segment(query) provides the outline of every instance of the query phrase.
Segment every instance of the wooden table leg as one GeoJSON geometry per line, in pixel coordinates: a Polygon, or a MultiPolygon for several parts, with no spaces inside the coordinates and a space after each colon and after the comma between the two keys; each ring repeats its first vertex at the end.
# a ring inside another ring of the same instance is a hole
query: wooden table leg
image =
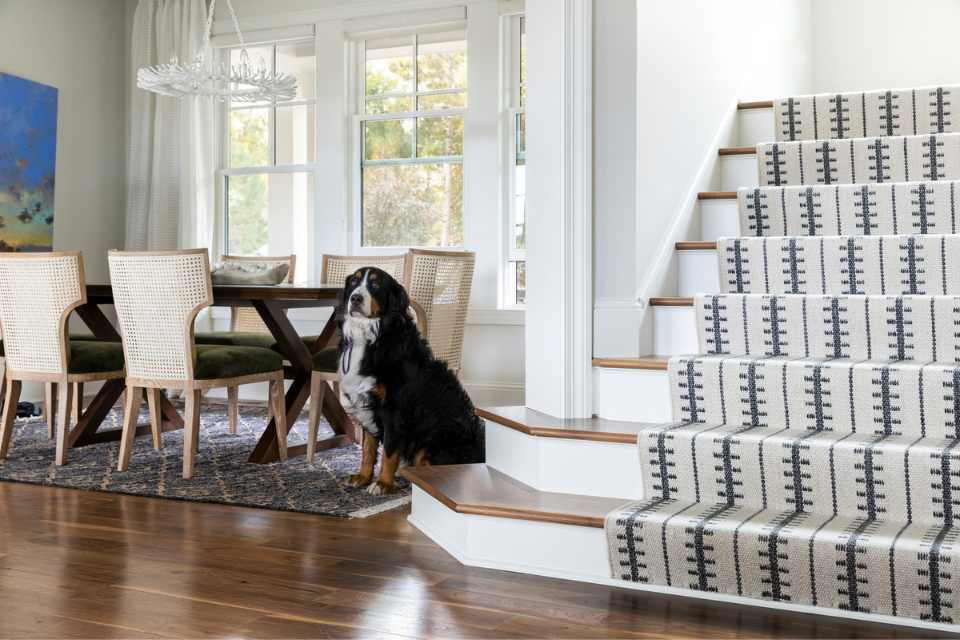
{"type": "MultiPolygon", "coordinates": [[[[290,322],[281,306],[271,302],[258,300],[253,304],[276,340],[281,351],[291,364],[292,382],[285,396],[287,412],[287,424],[290,428],[297,421],[309,396],[312,357],[311,352],[290,322]]],[[[320,451],[347,445],[353,442],[348,431],[353,425],[334,394],[328,393],[324,397],[323,413],[336,433],[334,437],[318,441],[316,450],[320,451]]],[[[271,419],[250,457],[248,462],[267,463],[279,460],[279,452],[276,440],[276,430],[271,419]]],[[[321,348],[327,344],[335,331],[335,317],[331,315],[316,346],[321,348]]],[[[306,444],[288,448],[288,457],[306,455],[306,444]]]]}

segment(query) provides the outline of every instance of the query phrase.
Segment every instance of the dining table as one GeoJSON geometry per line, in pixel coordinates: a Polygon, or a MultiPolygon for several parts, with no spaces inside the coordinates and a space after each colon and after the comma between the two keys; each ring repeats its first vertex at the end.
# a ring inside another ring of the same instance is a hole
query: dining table
{"type": "MultiPolygon", "coordinates": [[[[276,346],[287,362],[284,368],[285,378],[290,380],[285,396],[287,425],[294,425],[309,397],[314,354],[335,343],[337,330],[337,309],[342,295],[342,286],[309,282],[272,285],[229,285],[213,284],[213,306],[252,306],[263,320],[276,342],[276,346]],[[307,341],[297,331],[286,313],[291,308],[322,308],[334,308],[319,335],[307,341]]],[[[68,435],[69,446],[78,447],[104,442],[120,440],[122,429],[105,427],[105,419],[126,388],[123,380],[108,380],[82,411],[68,435]]],[[[121,341],[121,336],[102,308],[113,304],[112,286],[108,284],[87,284],[85,301],[75,312],[98,340],[121,341]]],[[[317,442],[317,452],[343,446],[357,441],[353,424],[334,393],[324,393],[322,412],[335,434],[317,442]]],[[[249,463],[268,463],[280,460],[274,421],[272,417],[250,455],[249,463]]],[[[162,431],[170,431],[183,428],[183,419],[174,404],[164,394],[161,401],[162,431]]],[[[306,444],[288,448],[288,457],[305,455],[306,444]]],[[[137,428],[137,436],[149,434],[150,425],[142,425],[137,428]]]]}

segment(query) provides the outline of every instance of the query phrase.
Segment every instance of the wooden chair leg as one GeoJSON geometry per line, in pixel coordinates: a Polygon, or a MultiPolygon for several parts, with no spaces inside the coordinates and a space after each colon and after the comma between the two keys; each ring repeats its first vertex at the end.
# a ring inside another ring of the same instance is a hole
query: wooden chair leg
{"type": "Polygon", "coordinates": [[[199,446],[200,432],[201,420],[202,402],[204,391],[202,390],[197,392],[196,409],[194,416],[194,427],[196,435],[194,439],[194,454],[196,455],[199,451],[200,447],[199,446]]]}
{"type": "Polygon", "coordinates": [[[52,440],[55,436],[56,428],[57,402],[57,387],[55,383],[47,382],[44,387],[45,394],[44,405],[44,415],[48,429],[48,438],[52,440]]]}
{"type": "Polygon", "coordinates": [[[307,461],[312,463],[314,459],[316,446],[316,441],[319,423],[322,412],[322,407],[327,385],[321,376],[316,373],[313,373],[311,379],[310,406],[308,424],[307,455],[307,461]]]}
{"type": "Polygon", "coordinates": [[[11,437],[22,385],[21,381],[17,380],[9,380],[7,384],[4,404],[2,414],[0,418],[0,459],[6,458],[9,448],[11,437]]]}
{"type": "Polygon", "coordinates": [[[153,445],[154,449],[158,451],[162,449],[162,419],[161,408],[162,390],[157,388],[148,388],[146,393],[150,418],[153,445]]]}
{"type": "Polygon", "coordinates": [[[272,401],[274,420],[278,445],[279,456],[281,460],[287,460],[287,439],[288,433],[286,417],[285,397],[284,392],[284,384],[282,380],[270,382],[270,394],[272,401]]]}
{"type": "Polygon", "coordinates": [[[239,410],[238,403],[238,393],[239,389],[237,386],[227,387],[228,407],[228,421],[229,433],[233,435],[237,435],[238,414],[239,410]]]}
{"type": "Polygon", "coordinates": [[[133,446],[136,435],[137,421],[140,405],[140,396],[138,388],[127,386],[124,401],[123,426],[118,464],[118,471],[127,471],[129,464],[133,446]]]}
{"type": "Polygon", "coordinates": [[[183,470],[182,474],[184,479],[188,479],[192,478],[195,453],[198,447],[197,442],[199,438],[199,414],[201,395],[199,391],[191,390],[186,391],[186,403],[184,420],[185,424],[184,427],[185,433],[183,457],[183,470]]]}
{"type": "Polygon", "coordinates": [[[74,384],[74,402],[72,408],[73,409],[72,418],[74,423],[78,422],[83,411],[84,387],[84,383],[78,382],[74,384]]]}
{"type": "Polygon", "coordinates": [[[57,421],[56,462],[58,466],[66,464],[68,444],[67,440],[68,434],[68,428],[71,423],[72,410],[74,399],[74,385],[68,382],[58,383],[58,400],[57,404],[60,408],[57,421]]]}

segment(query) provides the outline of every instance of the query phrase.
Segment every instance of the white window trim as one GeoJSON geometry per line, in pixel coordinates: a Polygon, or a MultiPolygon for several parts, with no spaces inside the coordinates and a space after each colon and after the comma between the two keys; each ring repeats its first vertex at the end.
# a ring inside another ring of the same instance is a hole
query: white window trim
{"type": "MultiPolygon", "coordinates": [[[[241,105],[234,107],[225,102],[219,105],[217,116],[219,120],[218,127],[220,133],[218,143],[219,167],[215,174],[216,194],[216,212],[215,231],[213,235],[213,259],[218,261],[220,256],[229,253],[228,178],[232,176],[308,173],[313,183],[314,199],[320,193],[318,172],[322,168],[316,162],[301,164],[276,164],[275,108],[279,105],[241,105]],[[269,107],[269,153],[271,164],[240,167],[230,167],[230,111],[254,109],[269,107]]],[[[314,51],[318,51],[316,25],[310,25],[272,34],[274,39],[258,42],[257,45],[270,44],[274,46],[296,42],[314,41],[314,51]]],[[[308,214],[308,255],[306,261],[298,255],[298,261],[309,277],[318,272],[319,262],[316,252],[315,226],[316,206],[308,214]]],[[[284,102],[281,107],[313,106],[315,115],[319,98],[315,97],[284,102]]],[[[224,39],[217,50],[219,56],[229,55],[229,50],[239,48],[239,44],[228,39],[224,39]]],[[[320,123],[315,121],[313,146],[315,155],[320,151],[320,123]]],[[[314,70],[314,84],[318,86],[320,70],[319,59],[314,70]]],[[[271,64],[276,64],[276,50],[271,64]]]]}
{"type": "Polygon", "coordinates": [[[501,13],[501,73],[503,80],[501,92],[502,127],[503,136],[502,145],[503,189],[501,205],[502,235],[502,256],[500,268],[500,308],[507,310],[524,310],[525,303],[509,303],[507,290],[515,290],[516,282],[509,282],[510,266],[511,262],[526,262],[526,250],[516,248],[514,240],[516,206],[515,197],[515,161],[517,150],[517,115],[525,112],[525,105],[520,105],[520,84],[518,73],[520,54],[520,31],[518,18],[524,15],[522,5],[515,10],[501,13]]]}
{"type": "MultiPolygon", "coordinates": [[[[417,248],[437,250],[463,250],[468,245],[467,232],[467,205],[463,202],[464,243],[456,245],[419,246],[415,245],[397,245],[363,246],[362,241],[363,212],[362,207],[362,172],[364,166],[373,166],[454,163],[463,164],[465,154],[454,156],[437,156],[365,161],[364,157],[363,122],[375,121],[457,116],[466,118],[467,108],[461,108],[369,114],[365,113],[366,101],[364,81],[366,65],[365,54],[365,41],[382,35],[381,31],[353,35],[362,39],[351,39],[348,69],[349,82],[348,93],[350,97],[348,108],[351,115],[351,149],[348,172],[350,185],[350,212],[347,236],[351,254],[372,256],[398,253],[417,248]]],[[[466,22],[425,25],[398,30],[390,30],[390,36],[409,35],[414,43],[412,57],[416,62],[418,52],[415,36],[450,29],[465,29],[466,22]]],[[[420,91],[415,76],[413,92],[392,92],[377,95],[377,99],[395,97],[412,97],[416,107],[418,97],[425,96],[464,93],[469,96],[469,88],[420,91]]],[[[417,129],[415,124],[413,131],[412,151],[415,157],[417,145],[417,129]]],[[[463,145],[467,147],[465,131],[463,145]]]]}

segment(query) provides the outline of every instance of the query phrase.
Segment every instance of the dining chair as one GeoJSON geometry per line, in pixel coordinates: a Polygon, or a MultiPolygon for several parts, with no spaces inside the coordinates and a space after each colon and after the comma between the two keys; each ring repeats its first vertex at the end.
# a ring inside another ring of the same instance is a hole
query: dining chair
{"type": "Polygon", "coordinates": [[[411,249],[408,254],[404,282],[411,300],[419,305],[425,313],[427,329],[424,334],[435,356],[446,363],[458,375],[461,368],[464,334],[475,264],[475,253],[463,251],[441,251],[421,249],[411,249]]]}
{"type": "MultiPolygon", "coordinates": [[[[226,331],[200,332],[196,333],[195,340],[197,344],[213,344],[231,346],[246,346],[267,348],[278,350],[278,346],[269,329],[254,307],[234,306],[231,310],[230,330],[226,331]]],[[[296,256],[292,254],[281,256],[255,256],[221,255],[220,265],[244,265],[268,267],[283,265],[288,267],[285,283],[294,283],[296,260],[296,256]]],[[[228,425],[229,433],[236,434],[239,415],[239,388],[235,386],[227,387],[228,425]]],[[[268,421],[272,415],[271,403],[268,402],[268,421]]],[[[304,338],[309,343],[311,335],[304,338]]]]}
{"type": "Polygon", "coordinates": [[[54,383],[58,391],[60,411],[47,410],[57,417],[56,440],[56,464],[66,464],[68,450],[72,443],[68,432],[73,406],[73,395],[76,383],[124,378],[124,357],[121,345],[115,342],[71,339],[67,330],[71,313],[87,301],[82,255],[78,252],[53,252],[49,253],[0,253],[0,324],[3,329],[6,390],[6,396],[0,421],[0,458],[6,458],[23,381],[54,383]]]}
{"type": "MultiPolygon", "coordinates": [[[[310,404],[308,420],[307,460],[312,462],[315,456],[316,440],[323,401],[330,386],[334,392],[338,392],[339,375],[338,368],[338,345],[331,345],[320,350],[314,355],[311,379],[310,404]]],[[[325,255],[322,260],[321,283],[341,285],[345,283],[347,276],[364,267],[377,267],[388,273],[402,284],[409,254],[378,256],[349,256],[325,255]]],[[[427,318],[420,304],[411,301],[419,330],[424,334],[427,329],[427,318]]],[[[354,424],[354,431],[351,436],[355,442],[360,442],[361,438],[354,424]]]]}
{"type": "Polygon", "coordinates": [[[199,440],[200,395],[202,390],[261,382],[269,383],[269,399],[273,403],[280,459],[287,457],[287,430],[283,386],[283,357],[269,348],[231,345],[195,344],[194,323],[198,313],[212,304],[213,296],[208,256],[206,248],[178,251],[140,252],[110,251],[108,258],[115,306],[119,321],[127,367],[125,408],[118,468],[121,472],[128,468],[135,435],[141,388],[145,389],[150,409],[154,446],[162,447],[159,404],[162,389],[179,389],[184,392],[186,406],[183,463],[183,478],[191,478],[199,440]]]}

